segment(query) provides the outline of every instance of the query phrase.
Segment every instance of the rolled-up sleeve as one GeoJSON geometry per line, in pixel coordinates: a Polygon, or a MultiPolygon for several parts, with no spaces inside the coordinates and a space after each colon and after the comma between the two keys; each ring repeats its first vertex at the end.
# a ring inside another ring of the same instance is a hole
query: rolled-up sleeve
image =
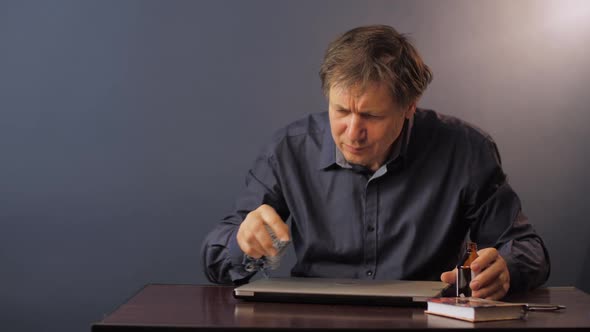
{"type": "Polygon", "coordinates": [[[549,255],[541,238],[536,232],[522,211],[521,202],[517,195],[508,183],[507,178],[501,167],[501,162],[496,145],[491,138],[485,137],[482,141],[476,142],[473,151],[477,151],[471,160],[469,193],[466,204],[466,218],[470,223],[470,235],[473,241],[478,242],[478,248],[495,247],[506,261],[510,274],[510,292],[516,292],[528,290],[542,285],[548,279],[550,271],[550,264],[549,255]]]}

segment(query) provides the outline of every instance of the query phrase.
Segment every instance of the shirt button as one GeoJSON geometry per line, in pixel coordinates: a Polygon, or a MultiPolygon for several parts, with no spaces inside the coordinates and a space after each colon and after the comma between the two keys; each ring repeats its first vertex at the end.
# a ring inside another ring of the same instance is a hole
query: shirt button
{"type": "Polygon", "coordinates": [[[367,228],[367,229],[369,232],[373,232],[375,228],[371,225],[370,224],[367,228]]]}
{"type": "Polygon", "coordinates": [[[367,276],[372,276],[373,274],[374,273],[370,270],[369,270],[366,272],[367,276]]]}

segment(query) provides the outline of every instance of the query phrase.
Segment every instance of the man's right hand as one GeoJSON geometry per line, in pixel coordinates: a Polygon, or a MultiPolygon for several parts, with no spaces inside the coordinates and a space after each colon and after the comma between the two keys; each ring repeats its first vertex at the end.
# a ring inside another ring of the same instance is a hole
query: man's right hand
{"type": "Polygon", "coordinates": [[[266,229],[265,224],[270,227],[281,241],[290,241],[289,228],[285,223],[271,206],[264,204],[258,208],[250,212],[240,226],[237,235],[237,241],[239,246],[244,253],[249,256],[257,259],[263,256],[274,256],[278,254],[277,250],[273,247],[273,243],[270,235],[266,229]]]}

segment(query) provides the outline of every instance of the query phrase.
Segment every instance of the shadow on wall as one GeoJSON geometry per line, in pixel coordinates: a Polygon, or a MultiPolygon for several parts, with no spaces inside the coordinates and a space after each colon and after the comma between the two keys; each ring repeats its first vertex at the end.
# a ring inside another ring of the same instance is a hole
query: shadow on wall
{"type": "Polygon", "coordinates": [[[590,293],[590,245],[588,245],[586,252],[585,258],[583,261],[582,269],[579,277],[578,280],[576,287],[588,293],[590,293]]]}

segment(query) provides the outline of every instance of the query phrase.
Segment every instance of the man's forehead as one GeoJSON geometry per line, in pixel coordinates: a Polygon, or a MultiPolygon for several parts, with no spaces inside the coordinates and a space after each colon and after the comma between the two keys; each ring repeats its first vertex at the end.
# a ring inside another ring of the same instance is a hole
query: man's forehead
{"type": "Polygon", "coordinates": [[[337,101],[344,102],[348,102],[352,99],[356,102],[360,102],[360,101],[372,103],[380,103],[378,104],[393,102],[395,103],[389,87],[386,84],[375,82],[365,84],[343,85],[342,84],[334,85],[329,89],[329,102],[333,103],[337,101]],[[390,97],[386,99],[383,97],[390,97]]]}
{"type": "Polygon", "coordinates": [[[369,90],[376,90],[380,88],[381,84],[376,82],[368,82],[364,83],[360,82],[354,83],[337,83],[333,85],[330,89],[330,93],[336,95],[343,95],[358,98],[362,96],[369,90]]]}

